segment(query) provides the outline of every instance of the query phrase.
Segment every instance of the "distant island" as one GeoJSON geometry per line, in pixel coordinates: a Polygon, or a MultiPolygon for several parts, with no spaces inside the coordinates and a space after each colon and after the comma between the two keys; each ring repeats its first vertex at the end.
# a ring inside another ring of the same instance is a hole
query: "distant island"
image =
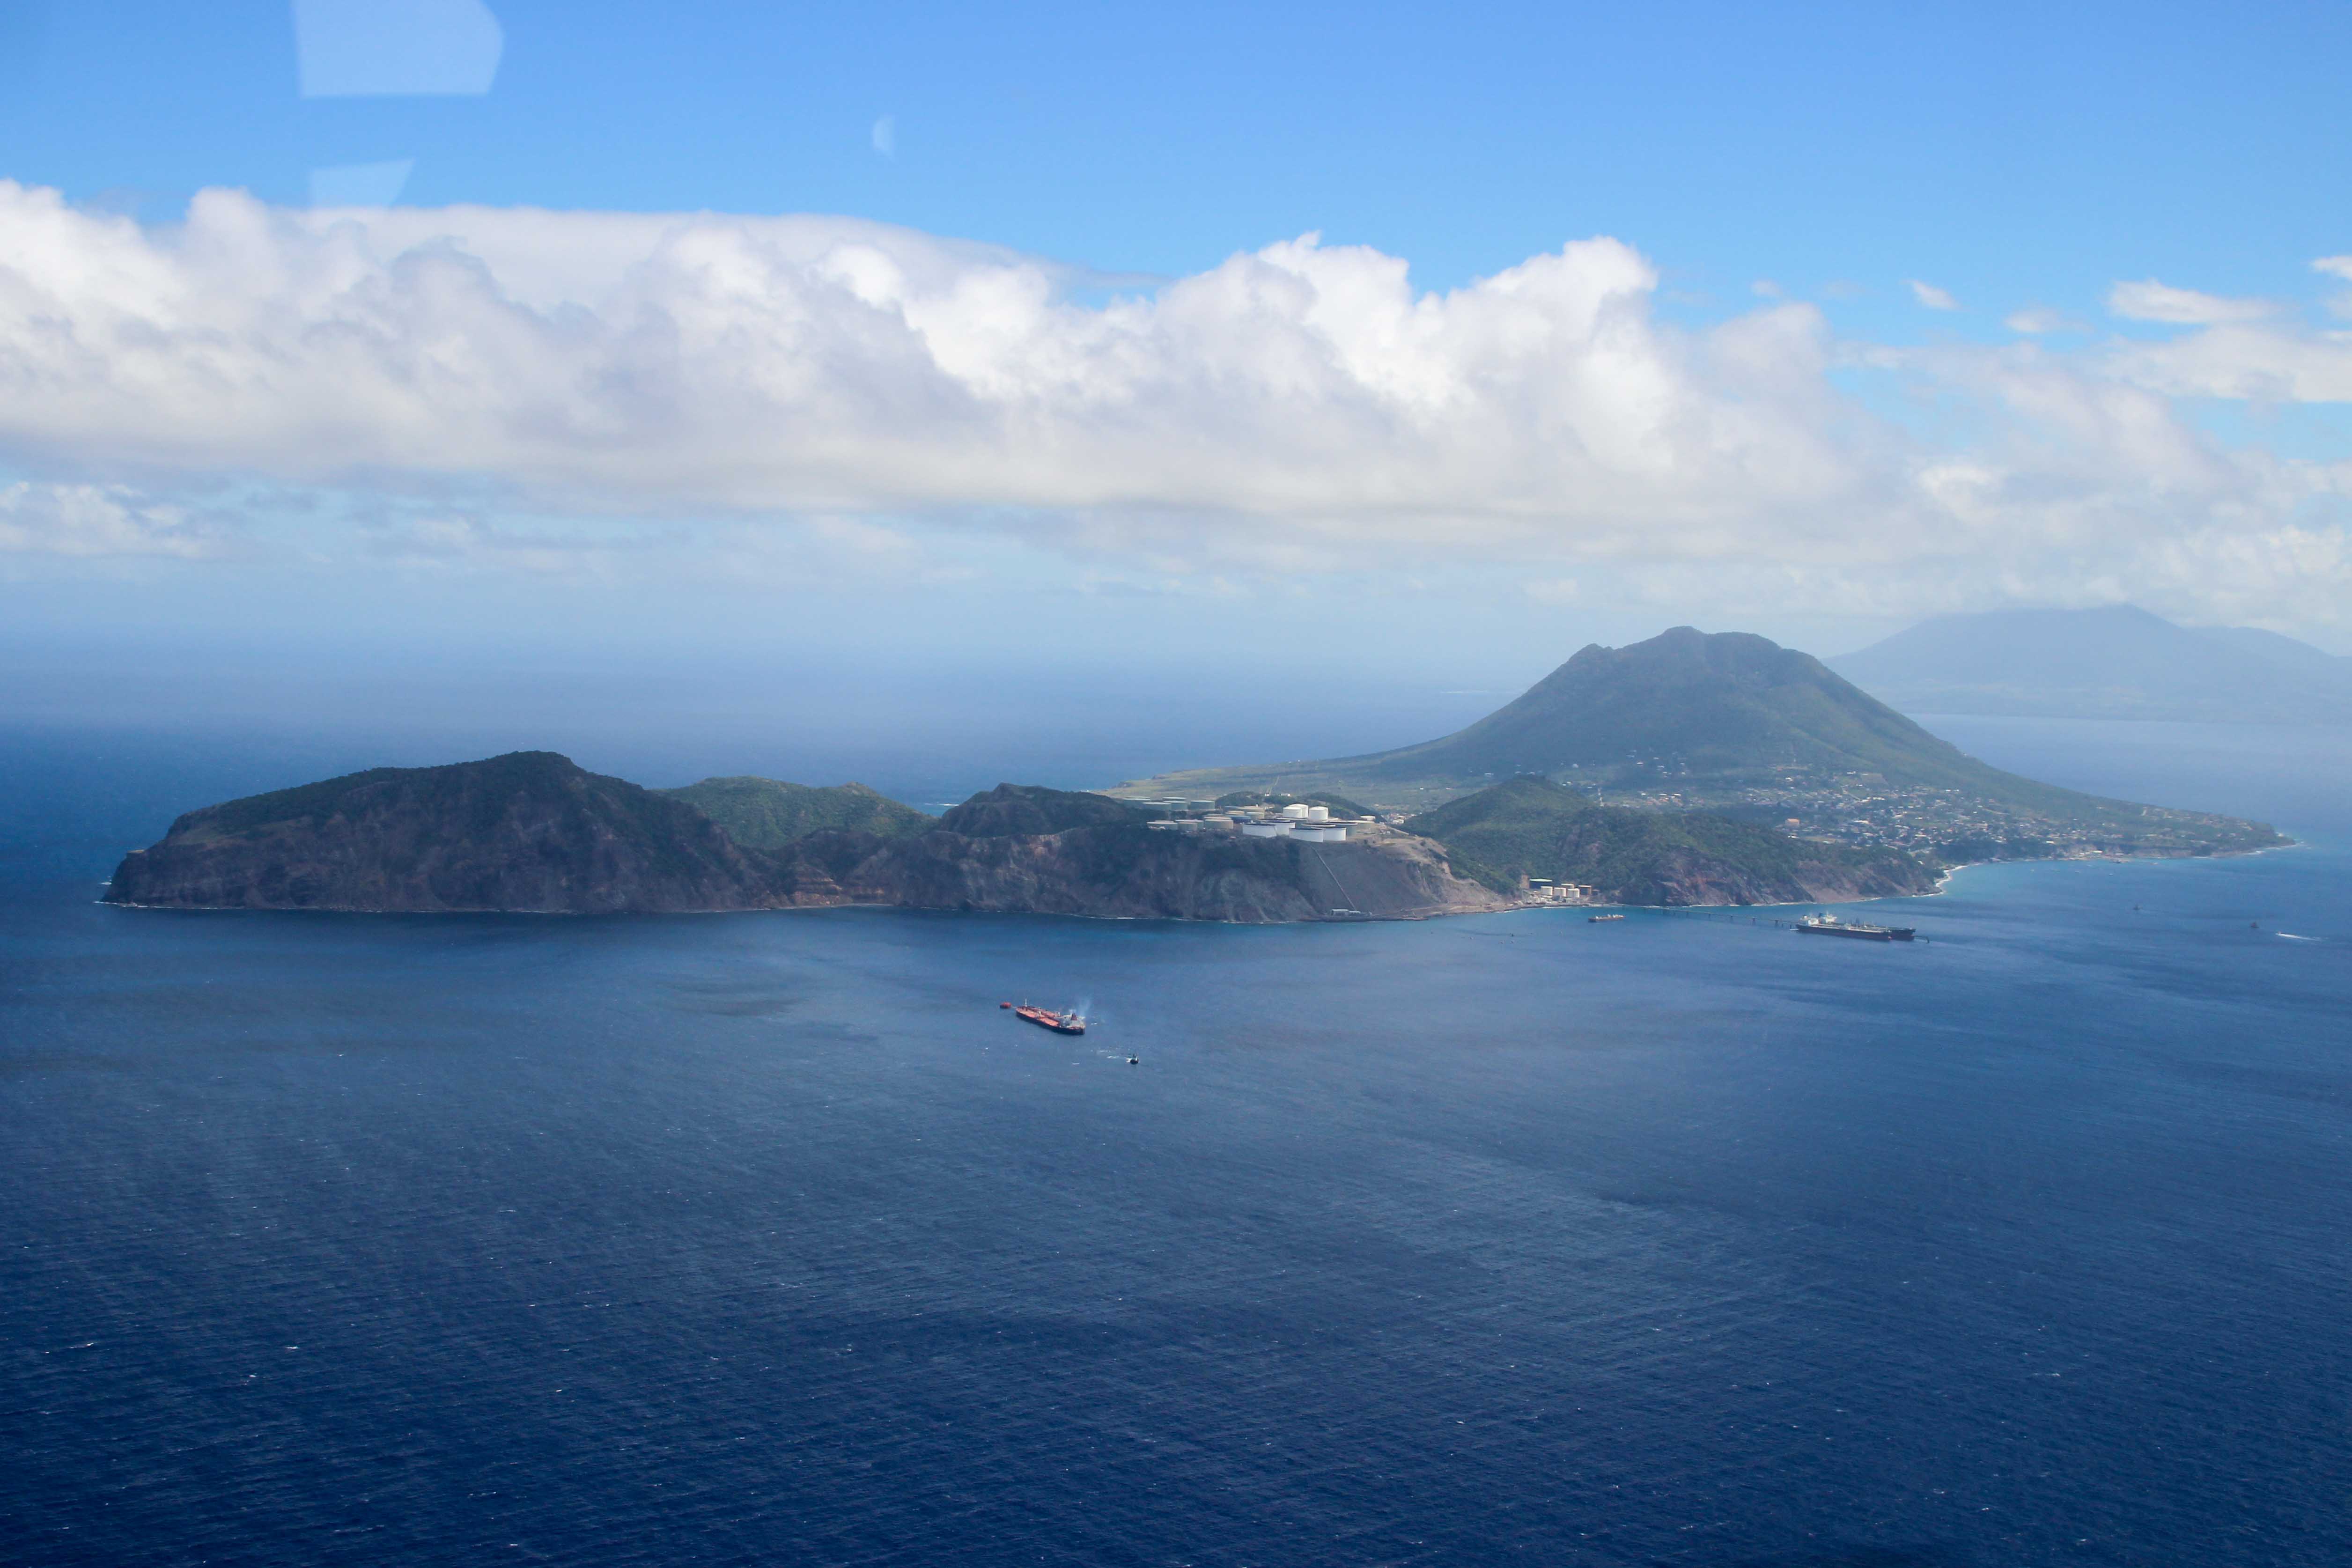
{"type": "Polygon", "coordinates": [[[1934,619],[1857,652],[1827,661],[1829,667],[1885,702],[1910,713],[2304,725],[2352,726],[2352,660],[2260,628],[2185,628],[2133,605],[2075,610],[2015,610],[1934,619]]]}
{"type": "Polygon", "coordinates": [[[1004,783],[933,818],[857,783],[818,788],[742,775],[651,790],[541,750],[433,768],[380,768],[188,811],[157,844],[125,856],[106,895],[116,904],[154,907],[581,914],[767,910],[849,905],[1255,923],[1418,918],[1557,901],[1680,905],[1823,902],[1928,893],[1951,863],[1991,858],[2237,853],[2288,841],[2264,824],[2084,796],[1995,770],[1931,736],[1807,656],[1756,637],[1680,629],[1625,649],[1588,648],[1511,705],[1453,737],[1387,753],[1279,768],[1204,769],[1088,793],[1004,783]]]}

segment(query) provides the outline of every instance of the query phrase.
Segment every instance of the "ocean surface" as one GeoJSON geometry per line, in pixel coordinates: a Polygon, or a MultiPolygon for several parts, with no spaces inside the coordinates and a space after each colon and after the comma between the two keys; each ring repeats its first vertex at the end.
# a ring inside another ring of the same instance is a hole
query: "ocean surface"
{"type": "Polygon", "coordinates": [[[1871,905],[1930,938],[1909,947],[1817,941],[1743,921],[1536,912],[1408,925],[1259,928],[865,912],[623,919],[165,914],[96,905],[111,859],[186,809],[310,761],[172,738],[21,737],[0,755],[0,1560],[9,1563],[1805,1564],[2345,1564],[2352,1542],[2352,738],[2318,732],[1955,720],[1932,726],[1991,760],[2098,790],[2271,817],[2303,844],[2236,861],[1971,868],[1940,897],[1871,905]],[[1096,1030],[1072,1040],[1019,1025],[1000,1001],[1085,1005],[1096,1030]]]}

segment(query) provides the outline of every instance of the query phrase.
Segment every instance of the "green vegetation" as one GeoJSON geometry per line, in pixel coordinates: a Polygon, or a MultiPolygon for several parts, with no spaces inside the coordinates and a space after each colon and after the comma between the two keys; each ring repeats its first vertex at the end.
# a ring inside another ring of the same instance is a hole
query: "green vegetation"
{"type": "Polygon", "coordinates": [[[950,810],[939,821],[943,830],[971,837],[1054,834],[1082,827],[1140,825],[1149,814],[1135,807],[1099,794],[1003,783],[950,810]]]}
{"type": "Polygon", "coordinates": [[[689,804],[723,828],[737,843],[750,848],[778,849],[814,832],[828,830],[853,831],[887,838],[925,831],[938,825],[938,820],[856,782],[832,787],[812,787],[752,776],[714,777],[688,786],[656,792],[689,804]]]}
{"type": "Polygon", "coordinates": [[[2071,793],[1999,771],[1976,760],[1840,678],[1812,656],[1743,632],[1706,635],[1685,626],[1622,650],[1591,645],[1503,709],[1444,739],[1352,761],[1381,776],[1510,777],[1596,767],[1690,775],[1813,773],[1876,775],[1891,784],[1942,787],[2044,808],[2071,793]]]}
{"type": "Polygon", "coordinates": [[[1754,825],[1800,820],[1809,835],[1937,853],[1943,846],[2000,841],[2002,855],[2198,855],[2260,849],[2286,841],[2263,823],[2096,798],[2010,774],[1971,758],[1847,682],[1813,657],[1748,633],[1705,634],[1685,626],[1624,648],[1587,647],[1510,704],[1454,735],[1398,750],[1274,768],[1204,769],[1121,785],[1121,794],[1247,792],[1278,787],[1339,792],[1388,808],[1426,812],[1499,780],[1528,774],[1601,789],[1619,803],[1647,810],[1727,812],[1754,825]]]}
{"type": "Polygon", "coordinates": [[[752,869],[725,833],[694,808],[620,779],[589,773],[554,752],[518,752],[474,762],[420,768],[379,768],[209,807],[183,815],[162,843],[125,858],[109,896],[119,901],[284,907],[605,909],[741,907],[760,898],[752,869]]]}
{"type": "Polygon", "coordinates": [[[1925,891],[1932,881],[1927,868],[1897,851],[1813,843],[1707,812],[1665,812],[1600,806],[1578,791],[1531,776],[1518,778],[1411,819],[1404,826],[1444,845],[1457,873],[1508,893],[1523,875],[1591,884],[1611,897],[1632,903],[1692,903],[1681,894],[1693,884],[1738,884],[1746,890],[1734,903],[1803,897],[1809,884],[1827,876],[1901,890],[1925,891]]]}

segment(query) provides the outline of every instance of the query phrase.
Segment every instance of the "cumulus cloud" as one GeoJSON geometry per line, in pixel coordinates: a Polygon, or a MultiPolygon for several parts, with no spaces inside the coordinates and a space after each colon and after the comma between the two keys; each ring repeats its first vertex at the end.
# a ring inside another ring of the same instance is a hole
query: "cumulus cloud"
{"type": "Polygon", "coordinates": [[[0,184],[0,441],[87,461],[252,473],[307,484],[388,473],[475,477],[543,506],[650,511],[1057,508],[1389,519],[1475,534],[1559,525],[1597,531],[1734,527],[1760,511],[1843,504],[1858,476],[1811,413],[1829,347],[1816,310],[1782,305],[1688,338],[1653,319],[1654,269],[1616,240],[1580,241],[1446,295],[1414,294],[1402,259],[1303,237],[1102,307],[1071,304],[1053,267],[868,223],[489,211],[288,214],[229,192],[205,192],[173,232],[73,211],[50,193],[0,184]]]}
{"type": "MultiPolygon", "coordinates": [[[[2252,317],[2212,321],[2170,343],[2111,346],[2061,360],[2036,344],[1904,351],[1837,341],[1815,306],[1773,299],[1704,329],[1660,320],[1653,264],[1618,239],[1581,239],[1448,292],[1415,292],[1404,259],[1304,235],[1103,301],[1097,280],[1033,256],[856,220],[468,208],[292,212],[211,190],[168,228],[73,209],[54,193],[0,182],[0,456],[76,475],[134,476],[163,496],[173,480],[488,496],[502,516],[586,519],[590,533],[440,516],[375,537],[383,559],[555,573],[636,570],[622,527],[719,559],[788,530],[832,570],[917,570],[944,539],[984,538],[1055,549],[1104,573],[1316,572],[1374,562],[1545,563],[1533,576],[1602,594],[1612,572],[1707,572],[1795,596],[1869,579],[1883,600],[1961,581],[2021,593],[2235,549],[2240,581],[2318,572],[2352,601],[2335,539],[2351,486],[2339,471],[2216,447],[2168,400],[2260,357],[2224,333],[2260,333],[2296,395],[2335,385],[2344,345],[2252,317]],[[1854,374],[1970,416],[1962,434],[1931,437],[1843,390],[1854,374]]],[[[2119,286],[2125,303],[2180,310],[2207,298],[2152,284],[2119,286]]],[[[122,538],[185,538],[158,512],[122,538]]]]}
{"type": "Polygon", "coordinates": [[[1918,304],[1925,308],[1940,311],[1956,311],[1961,308],[1956,298],[1946,289],[1917,279],[1908,279],[1907,285],[1918,304]]]}
{"type": "Polygon", "coordinates": [[[2108,308],[2115,314],[2128,319],[2184,325],[2214,325],[2257,320],[2274,314],[2277,307],[2265,300],[2219,297],[2168,286],[2152,278],[2135,282],[2118,282],[2110,288],[2108,308]]]}

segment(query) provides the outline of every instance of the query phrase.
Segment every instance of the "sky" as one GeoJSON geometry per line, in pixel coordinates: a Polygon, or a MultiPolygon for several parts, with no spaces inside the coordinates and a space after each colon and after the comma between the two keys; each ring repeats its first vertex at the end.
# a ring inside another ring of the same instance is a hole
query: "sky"
{"type": "Polygon", "coordinates": [[[2190,623],[2263,624],[2352,653],[2352,11],[2337,5],[947,6],[632,5],[433,0],[68,6],[0,0],[0,654],[52,709],[76,673],[135,708],[115,669],[289,668],[804,666],[843,657],[920,672],[1088,667],[1161,684],[1192,671],[1272,670],[1445,691],[1524,685],[1589,641],[1622,643],[1676,623],[1759,631],[1830,655],[1936,612],[2130,601],[2190,623]]]}

